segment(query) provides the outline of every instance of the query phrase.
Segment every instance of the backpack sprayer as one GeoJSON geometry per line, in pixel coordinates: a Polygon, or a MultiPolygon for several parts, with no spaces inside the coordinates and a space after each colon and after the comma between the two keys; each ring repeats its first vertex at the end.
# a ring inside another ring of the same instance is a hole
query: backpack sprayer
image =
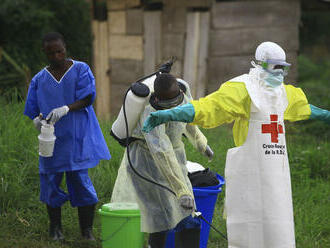
{"type": "MultiPolygon", "coordinates": [[[[114,137],[118,141],[120,145],[126,147],[132,142],[137,139],[130,136],[133,130],[136,126],[139,119],[140,115],[149,101],[150,97],[154,90],[154,82],[156,78],[157,74],[164,73],[169,73],[174,62],[176,61],[174,57],[164,64],[160,66],[159,70],[151,74],[139,79],[131,85],[131,87],[127,90],[123,100],[123,104],[121,108],[117,118],[113,124],[111,128],[110,135],[114,137]],[[126,108],[127,105],[130,108],[126,108]]],[[[181,79],[177,79],[180,88],[186,95],[191,96],[189,87],[188,83],[181,79]]]]}
{"type": "MultiPolygon", "coordinates": [[[[163,73],[169,73],[174,62],[177,59],[173,56],[169,61],[161,65],[159,69],[151,74],[141,78],[132,84],[130,88],[126,91],[121,109],[117,118],[113,124],[110,133],[121,146],[126,147],[127,158],[131,169],[138,176],[144,180],[168,191],[176,196],[175,192],[166,186],[152,180],[139,173],[133,166],[130,158],[129,149],[129,145],[133,142],[140,139],[131,136],[132,132],[136,126],[140,115],[149,101],[151,94],[154,90],[154,82],[158,74],[163,73]],[[126,105],[130,106],[127,110],[126,105]]],[[[180,88],[186,95],[191,96],[189,84],[181,79],[177,79],[180,88]]],[[[225,239],[227,240],[227,237],[218,230],[202,216],[202,214],[195,209],[193,215],[205,221],[209,225],[225,239]]]]}
{"type": "MultiPolygon", "coordinates": [[[[151,74],[139,79],[134,83],[131,86],[126,92],[124,97],[123,104],[121,108],[118,116],[111,128],[110,135],[114,137],[118,141],[120,145],[126,147],[127,156],[130,167],[136,175],[152,184],[156,185],[167,190],[173,194],[176,195],[174,191],[164,185],[158,183],[140,174],[132,165],[129,152],[129,145],[139,139],[131,136],[133,130],[136,126],[140,115],[149,101],[151,94],[154,90],[153,88],[155,79],[157,74],[162,73],[169,73],[174,62],[176,58],[172,58],[172,59],[164,64],[155,72],[151,74]],[[131,106],[127,111],[126,105],[131,106]]],[[[189,85],[185,82],[186,86],[189,85]]]]}

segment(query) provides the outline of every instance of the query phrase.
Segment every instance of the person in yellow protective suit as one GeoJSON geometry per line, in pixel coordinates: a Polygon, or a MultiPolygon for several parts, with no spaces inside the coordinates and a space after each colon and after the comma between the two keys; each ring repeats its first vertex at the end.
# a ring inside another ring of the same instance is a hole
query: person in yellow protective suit
{"type": "Polygon", "coordinates": [[[295,242],[293,212],[290,173],[286,148],[284,120],[295,121],[311,119],[318,119],[330,124],[330,112],[309,104],[302,90],[293,86],[284,84],[283,80],[290,65],[286,60],[285,52],[280,46],[272,42],[263,42],[257,47],[255,56],[256,62],[251,62],[253,67],[248,74],[244,74],[226,82],[215,92],[198,100],[193,100],[188,104],[168,110],[158,111],[149,115],[144,124],[143,131],[148,132],[156,126],[169,121],[179,121],[196,124],[206,128],[211,128],[234,121],[233,134],[236,147],[228,150],[226,161],[225,175],[226,179],[226,200],[225,204],[227,217],[228,247],[233,248],[291,248],[295,247],[295,242]]]}

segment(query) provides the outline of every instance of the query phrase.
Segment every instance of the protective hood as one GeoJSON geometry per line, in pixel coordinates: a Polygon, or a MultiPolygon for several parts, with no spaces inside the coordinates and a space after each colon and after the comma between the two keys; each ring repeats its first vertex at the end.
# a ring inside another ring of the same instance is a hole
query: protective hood
{"type": "Polygon", "coordinates": [[[259,45],[256,50],[255,54],[255,58],[257,61],[268,62],[266,63],[281,65],[285,66],[289,66],[292,64],[287,63],[286,60],[286,55],[284,50],[277,44],[273,42],[264,42],[259,45]]]}

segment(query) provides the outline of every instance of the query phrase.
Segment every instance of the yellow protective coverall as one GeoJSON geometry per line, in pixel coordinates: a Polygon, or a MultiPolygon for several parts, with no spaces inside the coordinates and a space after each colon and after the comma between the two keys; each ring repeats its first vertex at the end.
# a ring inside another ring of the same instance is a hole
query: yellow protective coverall
{"type": "MultiPolygon", "coordinates": [[[[229,81],[221,85],[221,86],[218,90],[207,96],[198,100],[192,100],[191,103],[194,107],[195,113],[194,119],[192,124],[194,124],[204,128],[213,128],[226,123],[230,123],[234,121],[233,132],[234,141],[236,146],[241,146],[247,138],[250,115],[251,100],[243,82],[231,82],[229,81]]],[[[288,102],[288,106],[284,114],[284,120],[294,121],[307,120],[311,114],[311,110],[306,97],[302,90],[291,85],[285,85],[288,102]]]]}

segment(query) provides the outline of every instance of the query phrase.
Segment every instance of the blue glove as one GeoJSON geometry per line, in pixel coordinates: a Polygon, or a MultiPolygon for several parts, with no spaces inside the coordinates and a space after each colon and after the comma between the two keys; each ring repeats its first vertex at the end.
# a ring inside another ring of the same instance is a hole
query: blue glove
{"type": "Polygon", "coordinates": [[[311,114],[310,119],[315,120],[319,120],[323,121],[328,124],[330,124],[330,111],[322,109],[310,104],[311,112],[311,114]]]}
{"type": "Polygon", "coordinates": [[[194,120],[195,112],[194,108],[192,104],[189,103],[187,104],[170,109],[166,110],[162,110],[150,113],[150,114],[146,120],[145,120],[142,131],[147,132],[147,133],[157,126],[170,121],[177,121],[189,123],[193,121],[194,120]]]}

